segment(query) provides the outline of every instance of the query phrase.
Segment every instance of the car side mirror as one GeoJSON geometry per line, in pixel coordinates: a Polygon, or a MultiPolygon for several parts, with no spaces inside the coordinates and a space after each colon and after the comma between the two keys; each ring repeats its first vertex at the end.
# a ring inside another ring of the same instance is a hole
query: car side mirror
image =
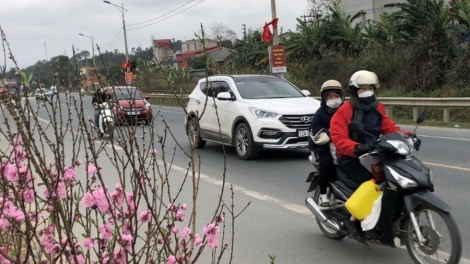
{"type": "Polygon", "coordinates": [[[349,132],[360,134],[364,132],[364,127],[362,123],[356,121],[352,121],[348,124],[348,128],[349,132]]]}
{"type": "Polygon", "coordinates": [[[226,100],[224,101],[230,100],[234,100],[234,99],[230,93],[228,92],[221,92],[217,94],[217,99],[222,100],[226,100]]]}
{"type": "Polygon", "coordinates": [[[301,90],[301,91],[304,95],[309,96],[311,95],[310,91],[306,90],[301,90]]]}

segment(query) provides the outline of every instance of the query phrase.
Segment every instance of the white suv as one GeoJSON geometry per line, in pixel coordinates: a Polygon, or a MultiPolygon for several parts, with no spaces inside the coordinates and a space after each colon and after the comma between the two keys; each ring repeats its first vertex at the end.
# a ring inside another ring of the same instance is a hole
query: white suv
{"type": "Polygon", "coordinates": [[[203,148],[208,140],[235,146],[236,152],[239,158],[247,160],[256,158],[260,150],[267,149],[277,149],[304,148],[308,147],[309,126],[311,119],[316,111],[320,106],[320,101],[309,97],[310,92],[306,90],[301,91],[287,80],[271,75],[217,75],[199,80],[198,84],[188,98],[187,109],[188,115],[185,120],[186,130],[191,144],[196,144],[197,148],[203,148]]]}

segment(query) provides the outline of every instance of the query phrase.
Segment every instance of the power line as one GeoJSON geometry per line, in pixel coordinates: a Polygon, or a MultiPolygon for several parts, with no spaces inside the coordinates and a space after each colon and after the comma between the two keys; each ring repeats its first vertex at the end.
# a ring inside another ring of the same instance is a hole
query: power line
{"type": "Polygon", "coordinates": [[[180,9],[194,1],[196,0],[190,0],[190,1],[183,5],[164,14],[149,20],[137,23],[126,25],[128,26],[132,26],[142,24],[153,21],[160,18],[172,13],[177,10],[180,9]]]}
{"type": "Polygon", "coordinates": [[[117,34],[116,34],[114,38],[105,45],[104,44],[103,49],[105,49],[115,44],[117,40],[116,39],[116,38],[120,39],[120,35],[122,31],[122,30],[121,28],[117,34]]]}
{"type": "Polygon", "coordinates": [[[106,49],[105,50],[110,47],[115,46],[113,45],[117,43],[116,42],[122,38],[123,34],[119,34],[121,35],[112,43],[108,45],[104,48],[102,49],[106,49]]]}
{"type": "Polygon", "coordinates": [[[128,31],[134,30],[150,26],[158,23],[173,17],[195,6],[201,3],[206,0],[202,0],[198,2],[176,13],[171,16],[159,20],[150,24],[149,24],[135,28],[129,29],[126,30],[128,31]]]}

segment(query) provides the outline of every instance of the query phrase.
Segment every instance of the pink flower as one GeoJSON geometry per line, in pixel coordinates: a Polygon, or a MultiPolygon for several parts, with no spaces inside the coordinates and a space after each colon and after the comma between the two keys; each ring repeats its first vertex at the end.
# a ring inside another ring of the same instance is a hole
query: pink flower
{"type": "Polygon", "coordinates": [[[112,237],[111,224],[104,224],[99,227],[99,232],[100,230],[103,239],[107,241],[112,237]]]}
{"type": "Polygon", "coordinates": [[[24,191],[23,190],[23,194],[24,202],[27,203],[33,203],[35,199],[35,194],[33,190],[29,189],[28,189],[24,191]]]}
{"type": "Polygon", "coordinates": [[[76,175],[75,169],[70,167],[66,167],[66,168],[64,172],[64,179],[69,180],[74,180],[76,175]]]}
{"type": "Polygon", "coordinates": [[[81,200],[82,202],[85,206],[85,207],[90,208],[94,206],[95,206],[95,200],[92,194],[88,191],[89,192],[85,193],[81,200]]]}
{"type": "Polygon", "coordinates": [[[90,174],[94,174],[98,172],[96,171],[98,171],[96,166],[94,164],[90,164],[87,169],[87,173],[90,174]]]}
{"type": "Polygon", "coordinates": [[[186,210],[187,208],[187,204],[182,204],[181,207],[181,209],[186,210]]]}
{"type": "Polygon", "coordinates": [[[78,160],[75,161],[75,165],[80,166],[82,163],[82,161],[78,159],[78,160]]]}
{"type": "Polygon", "coordinates": [[[3,169],[3,173],[6,179],[12,182],[18,182],[19,178],[17,168],[14,164],[6,164],[3,169]]]}
{"type": "Polygon", "coordinates": [[[133,239],[132,235],[125,234],[121,234],[121,246],[123,247],[128,251],[132,250],[131,249],[133,239]]]}
{"type": "Polygon", "coordinates": [[[176,210],[176,206],[172,203],[171,203],[167,206],[166,210],[169,211],[175,211],[176,210]]]}
{"type": "Polygon", "coordinates": [[[12,205],[7,208],[4,207],[4,212],[6,216],[16,221],[17,222],[21,222],[24,220],[25,216],[23,212],[24,211],[22,211],[13,205],[12,205]]]}
{"type": "Polygon", "coordinates": [[[113,256],[113,263],[118,264],[124,264],[126,261],[126,255],[125,251],[121,248],[114,251],[113,256]]]}
{"type": "Polygon", "coordinates": [[[181,236],[184,240],[185,239],[190,235],[190,229],[187,227],[186,227],[182,230],[181,235],[181,236]]]}
{"type": "Polygon", "coordinates": [[[89,115],[87,118],[88,121],[91,121],[91,117],[89,115]]]}
{"type": "Polygon", "coordinates": [[[122,192],[123,191],[115,190],[117,191],[113,191],[110,195],[111,200],[114,201],[120,208],[123,204],[124,196],[122,192]]]}
{"type": "Polygon", "coordinates": [[[0,228],[5,232],[7,232],[9,228],[10,224],[8,220],[8,219],[1,217],[0,220],[0,228]]]}
{"type": "Polygon", "coordinates": [[[178,209],[175,215],[175,216],[177,220],[182,222],[183,220],[184,222],[184,217],[183,210],[179,209],[178,209]]]}
{"type": "Polygon", "coordinates": [[[150,222],[151,218],[151,212],[152,211],[149,210],[141,212],[139,219],[140,221],[144,223],[149,222],[150,222]]]}
{"type": "Polygon", "coordinates": [[[152,150],[152,155],[155,156],[158,154],[158,151],[155,149],[152,150]]]}
{"type": "Polygon", "coordinates": [[[220,215],[216,217],[216,222],[219,223],[224,223],[225,221],[225,220],[224,216],[220,215]]]}
{"type": "Polygon", "coordinates": [[[172,255],[170,255],[167,259],[167,260],[166,264],[175,264],[176,262],[176,257],[172,255]]]}
{"type": "Polygon", "coordinates": [[[214,249],[218,244],[218,240],[216,235],[209,235],[208,238],[208,246],[212,249],[214,249]]]}
{"type": "Polygon", "coordinates": [[[95,202],[100,212],[107,212],[108,208],[109,210],[109,205],[107,200],[106,195],[102,187],[97,187],[93,192],[93,196],[95,200],[95,202]]]}
{"type": "Polygon", "coordinates": [[[94,240],[89,237],[85,239],[84,243],[84,247],[88,249],[91,249],[94,245],[94,240]]]}
{"type": "Polygon", "coordinates": [[[172,232],[175,234],[177,234],[179,231],[178,227],[173,227],[172,232]]]}
{"type": "Polygon", "coordinates": [[[57,186],[57,193],[58,197],[62,199],[63,198],[65,197],[67,193],[65,184],[63,182],[59,182],[57,186]]]}
{"type": "Polygon", "coordinates": [[[201,246],[202,244],[202,238],[197,234],[195,234],[194,237],[194,241],[196,246],[201,246]]]}
{"type": "Polygon", "coordinates": [[[84,257],[81,253],[80,255],[75,255],[77,256],[71,255],[69,258],[71,264],[84,264],[86,262],[84,257]],[[76,259],[77,261],[74,260],[76,259]]]}
{"type": "Polygon", "coordinates": [[[206,228],[205,226],[203,229],[203,231],[206,236],[216,235],[220,232],[219,227],[214,223],[209,224],[206,228]]]}

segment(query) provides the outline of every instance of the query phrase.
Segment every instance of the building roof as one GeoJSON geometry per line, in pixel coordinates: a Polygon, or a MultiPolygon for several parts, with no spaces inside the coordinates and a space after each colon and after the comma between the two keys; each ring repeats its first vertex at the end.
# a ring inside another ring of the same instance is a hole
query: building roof
{"type": "Polygon", "coordinates": [[[169,39],[154,39],[153,41],[154,45],[157,44],[157,46],[163,48],[168,47],[166,48],[171,48],[172,44],[171,46],[171,40],[169,39]]]}
{"type": "MultiPolygon", "coordinates": [[[[179,54],[177,55],[195,55],[203,52],[203,50],[189,50],[191,51],[186,51],[182,52],[179,54]]],[[[206,52],[208,53],[212,52],[216,50],[222,49],[222,47],[209,47],[211,48],[206,48],[206,52]]]]}

